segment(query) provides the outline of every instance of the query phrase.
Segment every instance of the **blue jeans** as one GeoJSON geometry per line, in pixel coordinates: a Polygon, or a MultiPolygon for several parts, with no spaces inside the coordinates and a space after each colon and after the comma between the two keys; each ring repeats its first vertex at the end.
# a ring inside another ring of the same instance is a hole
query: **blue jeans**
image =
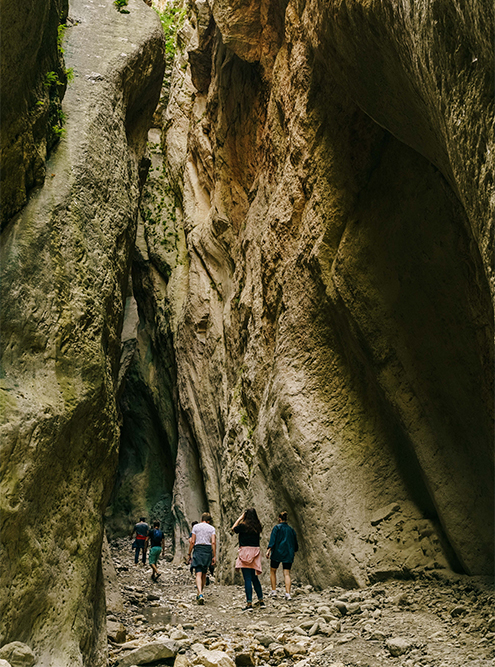
{"type": "Polygon", "coordinates": [[[263,599],[262,587],[258,577],[256,574],[254,569],[250,568],[241,568],[244,580],[246,597],[248,603],[252,603],[252,587],[254,586],[255,591],[259,600],[263,599]]]}
{"type": "Polygon", "coordinates": [[[146,557],[145,540],[141,541],[142,540],[136,540],[135,557],[135,564],[137,564],[139,560],[139,554],[142,549],[142,560],[143,564],[146,564],[146,557]]]}

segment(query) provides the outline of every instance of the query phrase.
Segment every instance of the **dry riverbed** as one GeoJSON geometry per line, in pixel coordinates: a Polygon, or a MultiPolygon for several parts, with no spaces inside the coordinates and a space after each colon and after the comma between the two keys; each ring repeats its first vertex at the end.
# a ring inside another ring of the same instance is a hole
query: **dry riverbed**
{"type": "Polygon", "coordinates": [[[207,587],[204,606],[197,606],[194,581],[187,567],[160,561],[161,577],[156,583],[151,581],[149,566],[135,565],[127,540],[112,542],[111,551],[117,575],[116,580],[124,601],[124,612],[108,614],[110,665],[128,667],[141,664],[218,667],[253,667],[258,665],[316,667],[488,667],[494,666],[495,611],[493,585],[484,580],[436,572],[425,573],[417,580],[380,582],[364,589],[347,590],[337,587],[315,592],[310,586],[294,585],[292,601],[284,601],[281,587],[276,598],[270,598],[265,590],[267,609],[255,608],[253,612],[242,612],[244,593],[242,586],[226,586],[213,582],[207,587]]]}

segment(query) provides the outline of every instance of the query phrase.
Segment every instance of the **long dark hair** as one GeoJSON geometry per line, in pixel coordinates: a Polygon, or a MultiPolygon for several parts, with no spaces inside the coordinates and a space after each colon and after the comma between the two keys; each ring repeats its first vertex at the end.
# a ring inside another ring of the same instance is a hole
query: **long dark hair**
{"type": "Polygon", "coordinates": [[[247,508],[244,513],[244,516],[242,522],[245,525],[249,532],[254,532],[261,535],[262,530],[262,526],[259,520],[256,510],[253,508],[247,508]]]}

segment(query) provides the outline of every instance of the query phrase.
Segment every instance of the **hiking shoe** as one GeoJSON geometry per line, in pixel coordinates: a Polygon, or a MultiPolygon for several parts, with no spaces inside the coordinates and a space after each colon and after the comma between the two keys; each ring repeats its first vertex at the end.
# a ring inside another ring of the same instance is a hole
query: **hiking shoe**
{"type": "Polygon", "coordinates": [[[202,594],[199,594],[197,597],[198,606],[199,605],[204,605],[204,598],[202,594]]]}
{"type": "Polygon", "coordinates": [[[157,574],[156,575],[155,580],[159,580],[158,579],[161,575],[163,573],[159,573],[157,574]]]}
{"type": "Polygon", "coordinates": [[[272,597],[276,597],[277,593],[276,590],[271,590],[270,595],[272,597]]]}
{"type": "Polygon", "coordinates": [[[242,612],[247,611],[253,611],[253,607],[251,603],[247,603],[245,607],[241,610],[242,612]]]}
{"type": "Polygon", "coordinates": [[[208,575],[207,574],[205,585],[208,586],[210,585],[210,579],[208,575]]]}
{"type": "Polygon", "coordinates": [[[262,599],[260,600],[259,601],[259,607],[262,608],[266,608],[266,605],[263,599],[262,599]]]}

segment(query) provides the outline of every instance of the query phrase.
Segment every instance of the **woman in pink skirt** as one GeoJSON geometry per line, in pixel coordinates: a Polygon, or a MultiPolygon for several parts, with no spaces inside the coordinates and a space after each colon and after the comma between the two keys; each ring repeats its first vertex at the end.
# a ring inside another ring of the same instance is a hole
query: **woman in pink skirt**
{"type": "Polygon", "coordinates": [[[253,611],[252,598],[252,592],[253,586],[258,598],[259,605],[262,609],[266,606],[263,600],[263,596],[261,584],[258,577],[262,570],[261,564],[260,537],[262,531],[262,527],[254,508],[248,508],[241,515],[234,524],[231,530],[239,535],[239,546],[238,557],[235,564],[235,569],[241,569],[244,578],[246,598],[246,605],[242,611],[253,611]]]}

